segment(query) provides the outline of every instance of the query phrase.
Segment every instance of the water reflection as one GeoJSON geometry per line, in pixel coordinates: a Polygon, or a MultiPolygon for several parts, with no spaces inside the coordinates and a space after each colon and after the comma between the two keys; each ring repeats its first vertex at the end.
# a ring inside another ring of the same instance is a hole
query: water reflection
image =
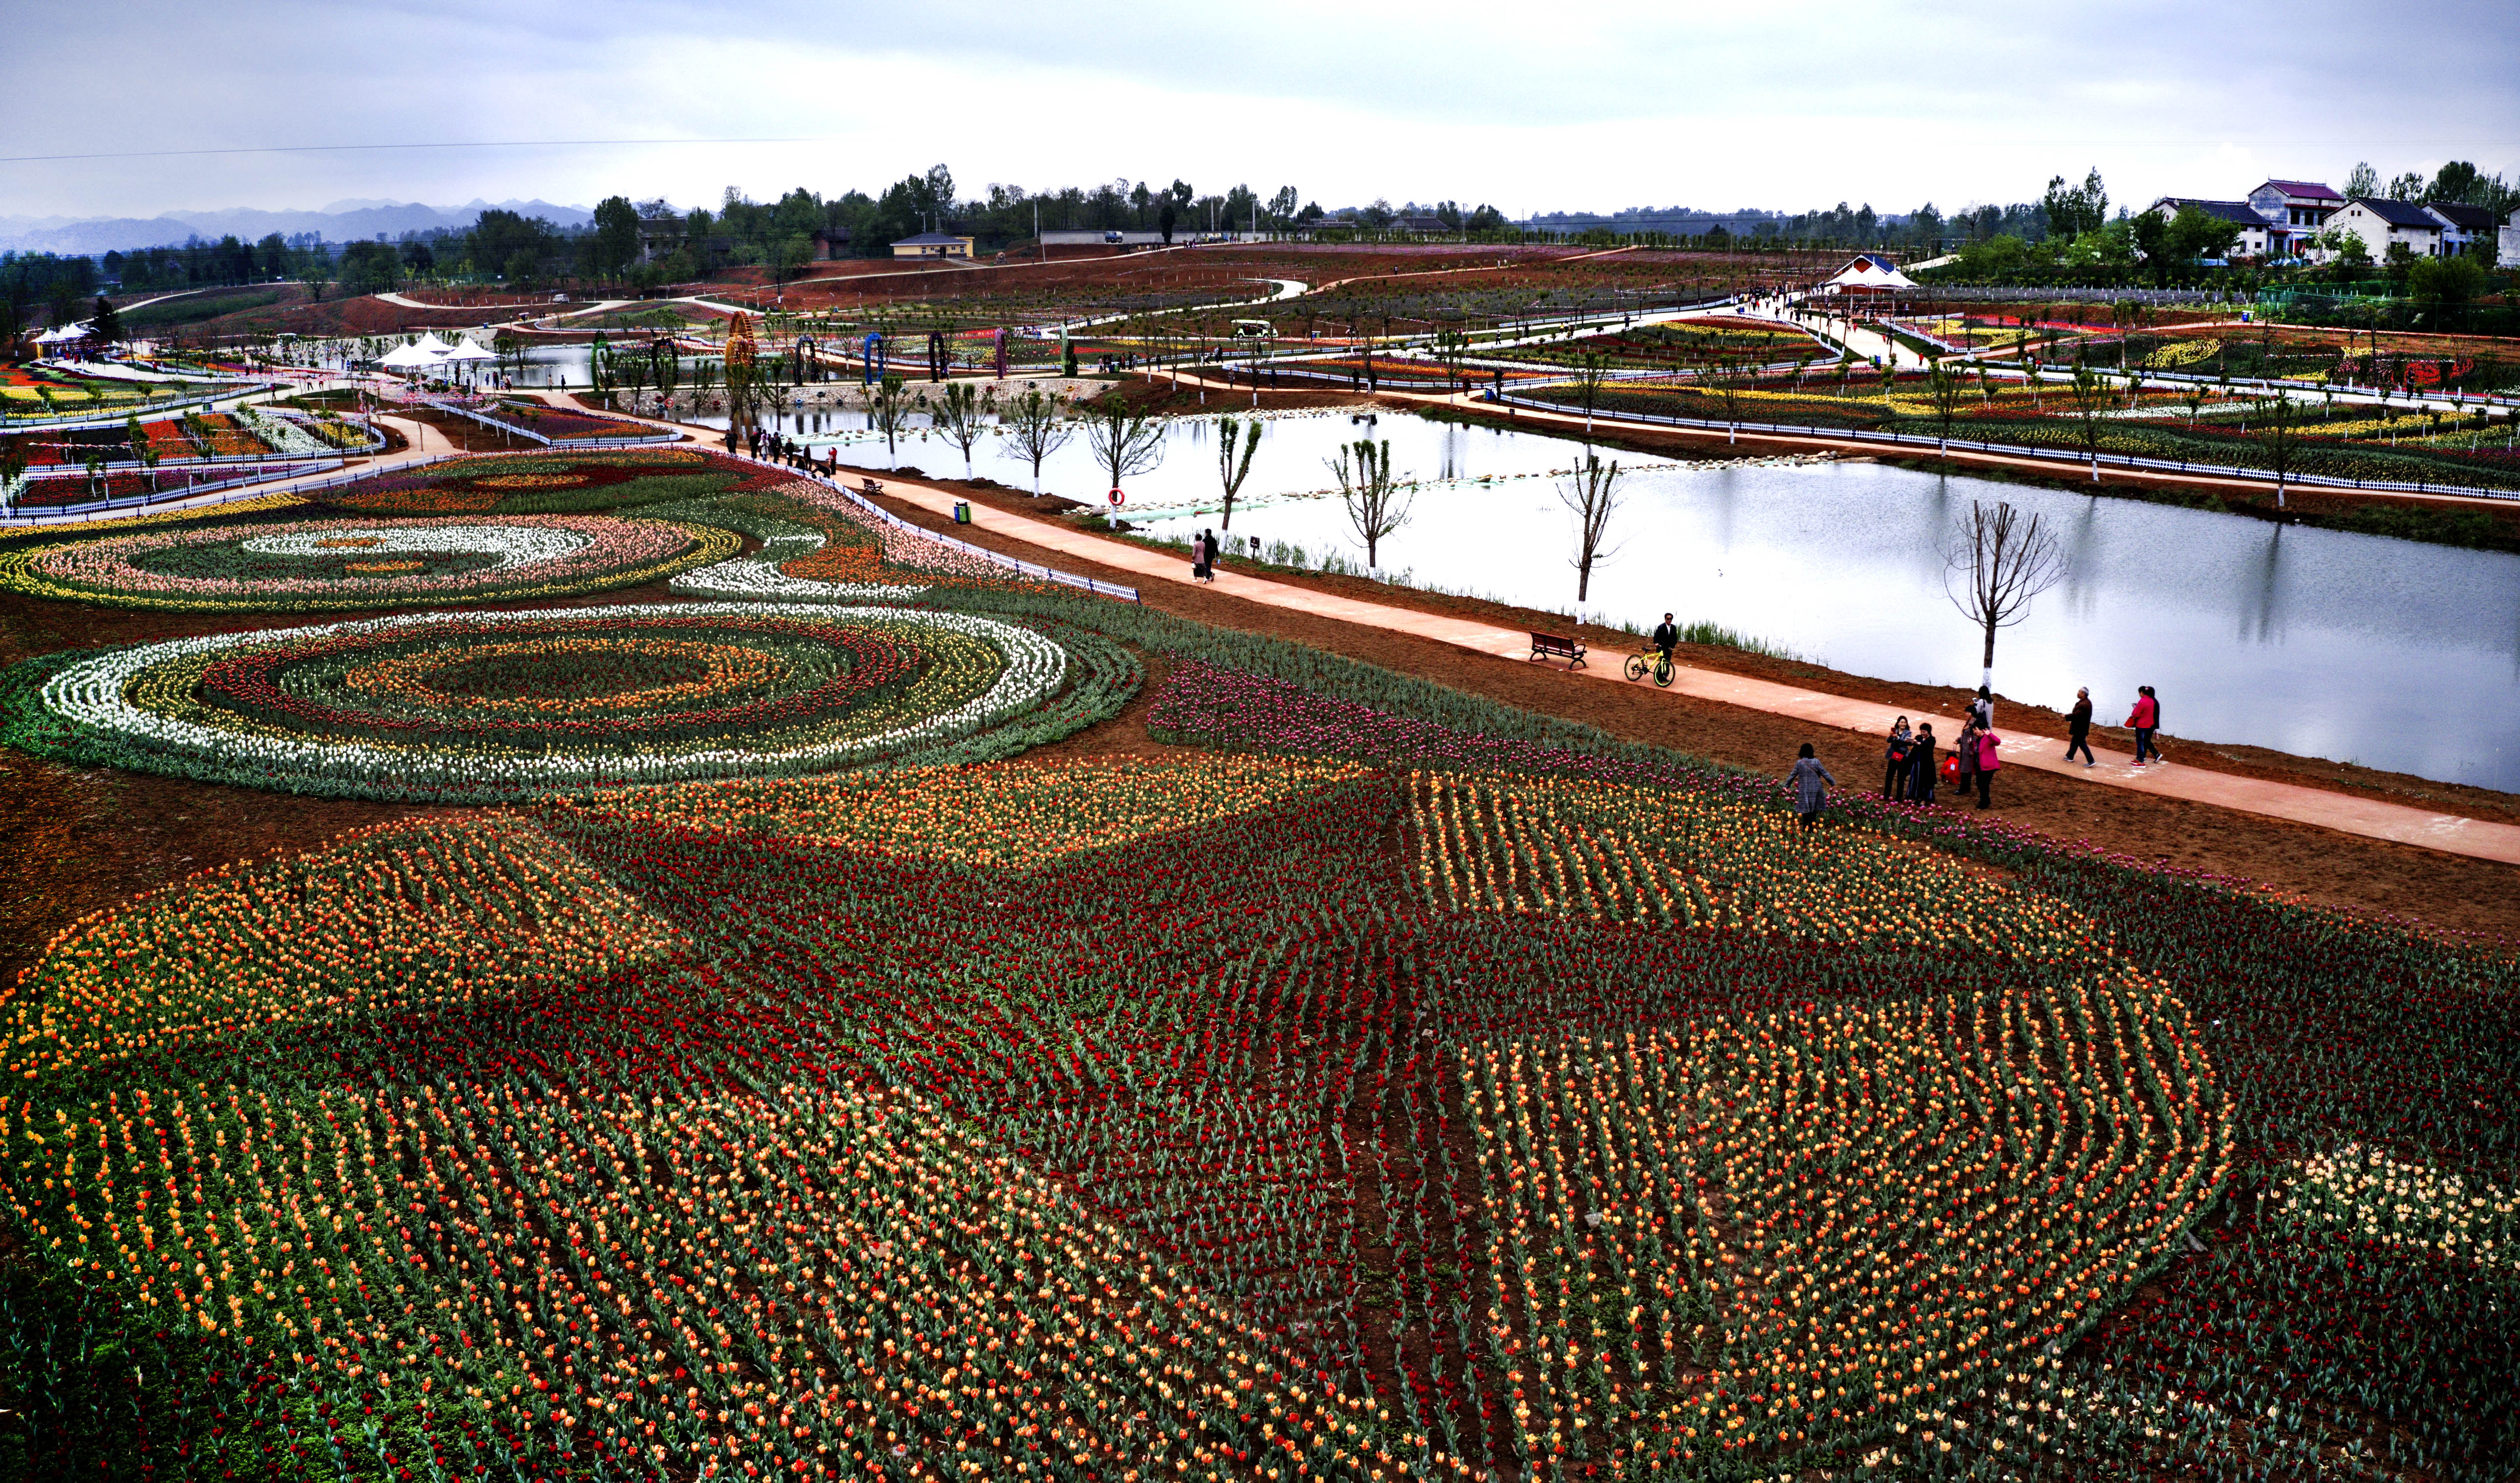
{"type": "MultiPolygon", "coordinates": [[[[2086,684],[2103,709],[2126,706],[2141,682],[2159,687],[2172,736],[2255,744],[2451,780],[2519,791],[2520,558],[2262,522],[2228,515],[1861,464],[1811,467],[1651,468],[1635,473],[1609,538],[1621,548],[1594,574],[1592,610],[1645,627],[1665,610],[1720,622],[1853,672],[1947,684],[1974,684],[1981,639],[1945,595],[1945,533],[1971,498],[2009,500],[2055,523],[2070,562],[2069,577],[1998,640],[1997,680],[2005,692],[2062,708],[2086,684]]],[[[1564,612],[1574,597],[1570,521],[1546,477],[1490,485],[1457,482],[1421,493],[1413,522],[1383,543],[1383,562],[1420,582],[1564,612]]],[[[1238,509],[1233,531],[1361,563],[1362,549],[1334,501],[1303,498],[1238,509]]],[[[1155,520],[1168,534],[1214,523],[1211,515],[1155,520]]]]}

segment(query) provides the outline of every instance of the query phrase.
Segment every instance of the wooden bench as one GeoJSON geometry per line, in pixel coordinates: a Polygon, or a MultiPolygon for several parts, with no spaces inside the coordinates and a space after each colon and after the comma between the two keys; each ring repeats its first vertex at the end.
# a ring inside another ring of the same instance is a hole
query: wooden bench
{"type": "Polygon", "coordinates": [[[1571,638],[1552,633],[1532,631],[1530,661],[1535,662],[1548,658],[1560,658],[1569,662],[1569,668],[1585,667],[1586,646],[1571,638]]]}

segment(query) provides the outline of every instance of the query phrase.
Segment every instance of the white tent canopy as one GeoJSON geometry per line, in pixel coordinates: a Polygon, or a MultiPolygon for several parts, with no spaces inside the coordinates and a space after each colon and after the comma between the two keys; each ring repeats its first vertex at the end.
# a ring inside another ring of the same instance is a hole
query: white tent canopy
{"type": "Polygon", "coordinates": [[[448,362],[474,362],[498,359],[497,355],[492,351],[482,348],[469,338],[464,338],[444,354],[443,359],[448,362]]]}
{"type": "Polygon", "coordinates": [[[440,364],[445,357],[446,348],[441,345],[432,349],[420,345],[407,345],[395,348],[380,358],[379,365],[391,369],[416,369],[440,364]]]}
{"type": "Polygon", "coordinates": [[[34,344],[64,344],[91,338],[92,332],[88,324],[81,322],[68,325],[45,331],[34,337],[34,344]]]}
{"type": "Polygon", "coordinates": [[[436,355],[442,356],[455,348],[440,340],[431,332],[426,332],[412,348],[436,355]]]}
{"type": "Polygon", "coordinates": [[[1866,254],[1856,257],[1835,275],[1821,285],[1822,292],[1913,290],[1920,287],[1887,258],[1877,255],[1866,254]]]}

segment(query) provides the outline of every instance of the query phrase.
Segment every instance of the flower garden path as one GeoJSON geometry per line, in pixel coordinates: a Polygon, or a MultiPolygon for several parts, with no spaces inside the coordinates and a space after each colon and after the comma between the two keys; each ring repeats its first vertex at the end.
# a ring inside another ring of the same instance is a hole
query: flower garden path
{"type": "MultiPolygon", "coordinates": [[[[344,470],[335,469],[313,474],[294,475],[139,505],[52,517],[39,513],[22,513],[7,522],[16,530],[55,526],[73,528],[144,517],[155,519],[168,514],[204,511],[225,504],[288,493],[298,487],[343,478],[344,470]]],[[[423,459],[443,457],[461,451],[440,430],[427,423],[382,413],[375,419],[402,434],[408,444],[403,451],[371,458],[355,465],[358,474],[371,475],[423,459]]]]}
{"type": "MultiPolygon", "coordinates": [[[[2139,792],[2181,799],[2497,862],[2520,864],[2520,828],[2317,789],[2173,765],[2137,769],[2128,755],[2114,753],[2090,769],[2064,761],[2053,738],[2023,738],[2002,748],[2006,764],[2139,792]]],[[[1527,658],[1529,632],[1351,599],[1220,569],[1211,589],[1259,603],[1433,639],[1501,658],[1527,658]]],[[[1886,734],[1897,708],[1724,672],[1676,665],[1671,689],[1680,694],[1795,718],[1867,735],[1886,734]]],[[[971,503],[970,520],[981,529],[1161,581],[1190,582],[1185,557],[971,503]]],[[[949,490],[882,475],[886,493],[936,513],[948,515],[961,499],[949,490]]],[[[1596,657],[1599,667],[1570,672],[1571,677],[1626,684],[1606,654],[1596,657]]],[[[1947,736],[1958,734],[1958,717],[1914,716],[1947,736]]]]}

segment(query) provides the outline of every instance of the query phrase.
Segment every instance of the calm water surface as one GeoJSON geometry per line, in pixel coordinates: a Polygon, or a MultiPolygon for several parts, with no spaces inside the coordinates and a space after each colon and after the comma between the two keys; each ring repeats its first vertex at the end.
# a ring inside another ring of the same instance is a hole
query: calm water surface
{"type": "MultiPolygon", "coordinates": [[[[2452,781],[2520,792],[2520,558],[1867,464],[1684,465],[1612,450],[1626,470],[1608,559],[1596,567],[1586,616],[1647,629],[1665,612],[1717,622],[1842,672],[1937,684],[1975,685],[1981,640],[1945,596],[1942,546],[1972,499],[2004,499],[2046,518],[2063,540],[2070,575],[1999,638],[1995,675],[2000,692],[2062,709],[2088,684],[2106,722],[2122,718],[2138,683],[2157,687],[2169,736],[2258,745],[2452,781]]],[[[1584,449],[1567,440],[1386,415],[1369,424],[1340,412],[1270,416],[1229,533],[1364,566],[1364,551],[1329,488],[1326,459],[1356,437],[1389,440],[1395,469],[1421,480],[1409,525],[1381,544],[1381,566],[1415,583],[1563,612],[1575,607],[1572,519],[1555,494],[1584,449]]],[[[1127,516],[1162,535],[1215,526],[1219,484],[1214,417],[1173,423],[1161,466],[1128,482],[1127,516]]],[[[887,458],[862,413],[809,413],[780,418],[782,430],[878,468],[887,458]]],[[[1093,500],[1106,486],[1081,435],[1043,466],[1045,489],[1093,500]]],[[[961,474],[962,453],[929,433],[903,440],[897,461],[942,477],[961,474]]],[[[973,450],[974,473],[1027,488],[1032,472],[992,437],[973,450]]]]}
{"type": "MultiPolygon", "coordinates": [[[[1664,611],[1719,622],[1847,672],[1940,684],[1975,684],[1981,638],[1946,598],[1942,550],[1954,520],[1975,499],[2006,499],[2051,522],[2063,543],[2071,574],[1999,638],[1995,675],[2000,692],[2062,709],[2088,684],[2106,721],[2122,719],[2139,683],[2156,685],[2170,736],[2252,744],[2447,780],[2520,792],[2520,557],[2264,523],[2251,519],[1864,464],[1664,466],[1631,474],[1608,539],[1619,549],[1595,572],[1587,615],[1648,628],[1664,611]]],[[[1410,524],[1382,544],[1382,566],[1418,582],[1562,612],[1575,604],[1572,518],[1554,494],[1562,480],[1541,477],[1444,483],[1419,490],[1410,524]]],[[[1315,497],[1264,502],[1237,515],[1231,533],[1364,560],[1337,501],[1315,497]]],[[[1477,473],[1572,464],[1569,445],[1552,439],[1429,426],[1417,438],[1477,473]]],[[[1317,487],[1320,463],[1272,466],[1265,440],[1250,480],[1259,489],[1317,487]]],[[[1175,439],[1179,460],[1215,475],[1203,441],[1186,432],[1175,439]]],[[[1210,512],[1154,519],[1157,533],[1178,534],[1215,524],[1210,512]]],[[[1392,418],[1395,467],[1412,467],[1392,418]]]]}

